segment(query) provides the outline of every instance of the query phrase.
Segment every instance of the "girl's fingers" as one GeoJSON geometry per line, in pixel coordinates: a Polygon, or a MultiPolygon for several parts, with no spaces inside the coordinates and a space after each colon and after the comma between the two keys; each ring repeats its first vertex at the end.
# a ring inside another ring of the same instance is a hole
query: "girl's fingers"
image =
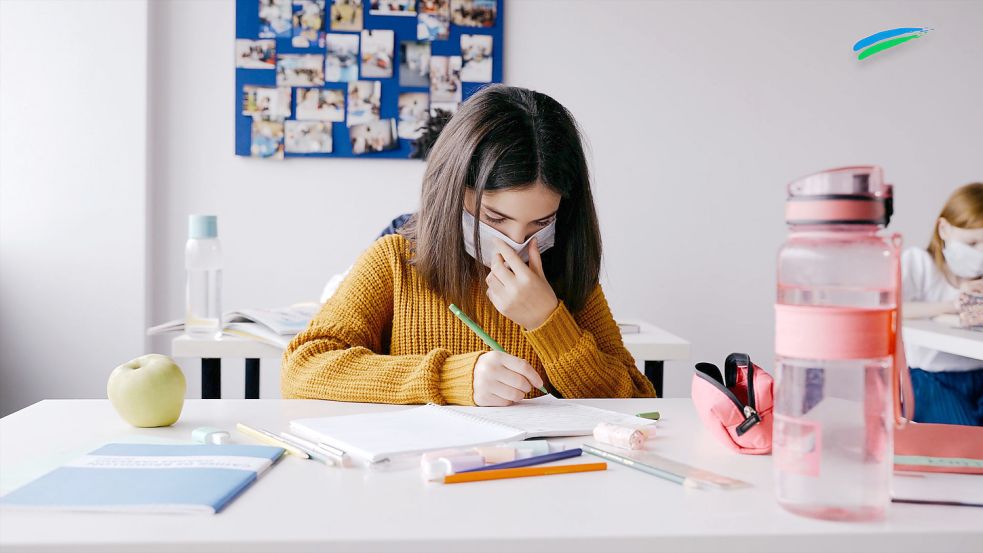
{"type": "Polygon", "coordinates": [[[496,381],[490,386],[489,391],[496,396],[504,400],[509,404],[521,401],[525,398],[525,393],[511,386],[500,381],[496,381]]]}
{"type": "Polygon", "coordinates": [[[485,279],[489,289],[494,288],[498,289],[504,286],[504,283],[496,276],[494,272],[489,272],[485,279]]]}
{"type": "Polygon", "coordinates": [[[517,276],[524,272],[529,270],[528,266],[522,260],[514,250],[513,250],[500,239],[496,238],[495,240],[495,244],[507,267],[517,276]]]}
{"type": "Polygon", "coordinates": [[[534,387],[539,388],[544,385],[542,378],[528,362],[520,358],[509,356],[503,360],[503,364],[509,369],[522,376],[534,387]]]}
{"type": "Polygon", "coordinates": [[[515,279],[515,274],[506,266],[501,256],[496,256],[497,258],[491,267],[491,274],[494,274],[502,284],[510,282],[515,279]]]}
{"type": "Polygon", "coordinates": [[[497,407],[508,406],[512,404],[512,402],[506,399],[504,399],[492,393],[483,393],[475,397],[475,403],[480,406],[487,407],[497,407]]]}
{"type": "Polygon", "coordinates": [[[510,369],[507,367],[503,367],[503,370],[495,376],[500,382],[512,388],[524,395],[533,389],[527,377],[510,369]]]}
{"type": "Polygon", "coordinates": [[[540,276],[545,279],[545,275],[543,267],[540,253],[538,249],[538,239],[534,238],[530,241],[529,252],[529,267],[540,276]]]}

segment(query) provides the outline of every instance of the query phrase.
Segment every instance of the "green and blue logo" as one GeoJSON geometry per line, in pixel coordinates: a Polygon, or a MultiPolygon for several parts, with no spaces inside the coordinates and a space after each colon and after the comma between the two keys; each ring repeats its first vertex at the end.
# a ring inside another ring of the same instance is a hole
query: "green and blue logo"
{"type": "Polygon", "coordinates": [[[853,51],[858,52],[858,60],[862,60],[871,56],[909,41],[923,36],[932,29],[926,28],[903,27],[883,31],[873,34],[862,39],[855,43],[853,47],[853,51]]]}

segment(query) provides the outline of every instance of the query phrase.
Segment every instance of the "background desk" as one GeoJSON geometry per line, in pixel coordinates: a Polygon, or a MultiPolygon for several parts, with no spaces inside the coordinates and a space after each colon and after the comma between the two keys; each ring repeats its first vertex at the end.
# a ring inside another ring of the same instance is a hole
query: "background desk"
{"type": "Polygon", "coordinates": [[[983,360],[983,332],[969,330],[953,327],[943,323],[925,319],[905,320],[903,324],[903,337],[906,344],[920,346],[976,359],[983,360]]]}
{"type": "MultiPolygon", "coordinates": [[[[612,463],[602,472],[450,485],[423,482],[417,470],[371,471],[363,469],[335,469],[287,455],[217,516],[4,512],[0,521],[0,552],[17,553],[32,551],[112,552],[205,551],[277,552],[334,551],[562,551],[566,553],[608,551],[820,552],[855,551],[979,551],[983,540],[980,508],[891,504],[887,520],[875,523],[836,523],[799,517],[783,511],[773,499],[771,457],[731,454],[704,432],[688,399],[635,399],[631,400],[587,400],[585,404],[632,413],[660,410],[655,450],[668,457],[748,481],[754,487],[730,492],[693,490],[612,463]]],[[[238,421],[276,431],[287,429],[291,418],[403,409],[399,406],[295,400],[190,400],[175,427],[141,430],[124,424],[106,400],[48,400],[0,419],[0,489],[42,472],[111,441],[189,439],[192,428],[208,425],[231,429],[238,421]]],[[[245,436],[233,431],[233,440],[247,443],[245,436]]],[[[584,439],[570,438],[567,443],[579,445],[584,439]]],[[[578,462],[599,460],[589,455],[578,462]]]]}
{"type": "MultiPolygon", "coordinates": [[[[201,358],[202,384],[202,399],[216,399],[221,397],[221,358],[245,358],[245,399],[259,399],[259,382],[260,358],[282,358],[283,349],[253,340],[229,335],[213,340],[191,338],[183,334],[173,339],[171,355],[175,357],[201,358]]],[[[634,324],[639,326],[641,332],[622,334],[624,344],[637,362],[642,362],[644,373],[652,382],[659,396],[663,396],[664,384],[664,361],[689,359],[690,343],[646,321],[630,319],[618,321],[623,324],[634,324]]]]}

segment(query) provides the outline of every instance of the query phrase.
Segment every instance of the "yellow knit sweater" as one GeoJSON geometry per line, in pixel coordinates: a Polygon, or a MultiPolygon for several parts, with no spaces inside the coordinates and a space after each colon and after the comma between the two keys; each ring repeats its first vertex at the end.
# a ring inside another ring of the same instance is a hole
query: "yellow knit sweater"
{"type": "MultiPolygon", "coordinates": [[[[473,368],[478,357],[490,349],[449,311],[447,302],[431,290],[410,262],[410,243],[399,234],[382,237],[363,253],[343,282],[306,329],[293,339],[283,357],[281,387],[283,398],[306,398],[361,402],[398,403],[425,403],[473,405],[473,368]]],[[[499,313],[481,291],[477,289],[475,321],[510,354],[527,360],[552,388],[566,398],[589,397],[654,397],[653,385],[636,369],[632,356],[624,347],[621,337],[599,285],[580,312],[572,315],[562,301],[546,321],[537,329],[525,330],[499,313]]],[[[541,395],[535,389],[529,396],[541,395]]]]}

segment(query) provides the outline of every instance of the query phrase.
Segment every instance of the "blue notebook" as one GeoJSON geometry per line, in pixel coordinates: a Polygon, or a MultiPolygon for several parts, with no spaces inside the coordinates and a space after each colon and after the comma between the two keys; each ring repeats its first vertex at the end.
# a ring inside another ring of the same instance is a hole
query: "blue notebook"
{"type": "Polygon", "coordinates": [[[217,513],[253,482],[283,454],[283,448],[251,445],[168,445],[146,444],[108,444],[74,461],[60,467],[0,498],[0,508],[15,509],[173,513],[217,513]]]}

